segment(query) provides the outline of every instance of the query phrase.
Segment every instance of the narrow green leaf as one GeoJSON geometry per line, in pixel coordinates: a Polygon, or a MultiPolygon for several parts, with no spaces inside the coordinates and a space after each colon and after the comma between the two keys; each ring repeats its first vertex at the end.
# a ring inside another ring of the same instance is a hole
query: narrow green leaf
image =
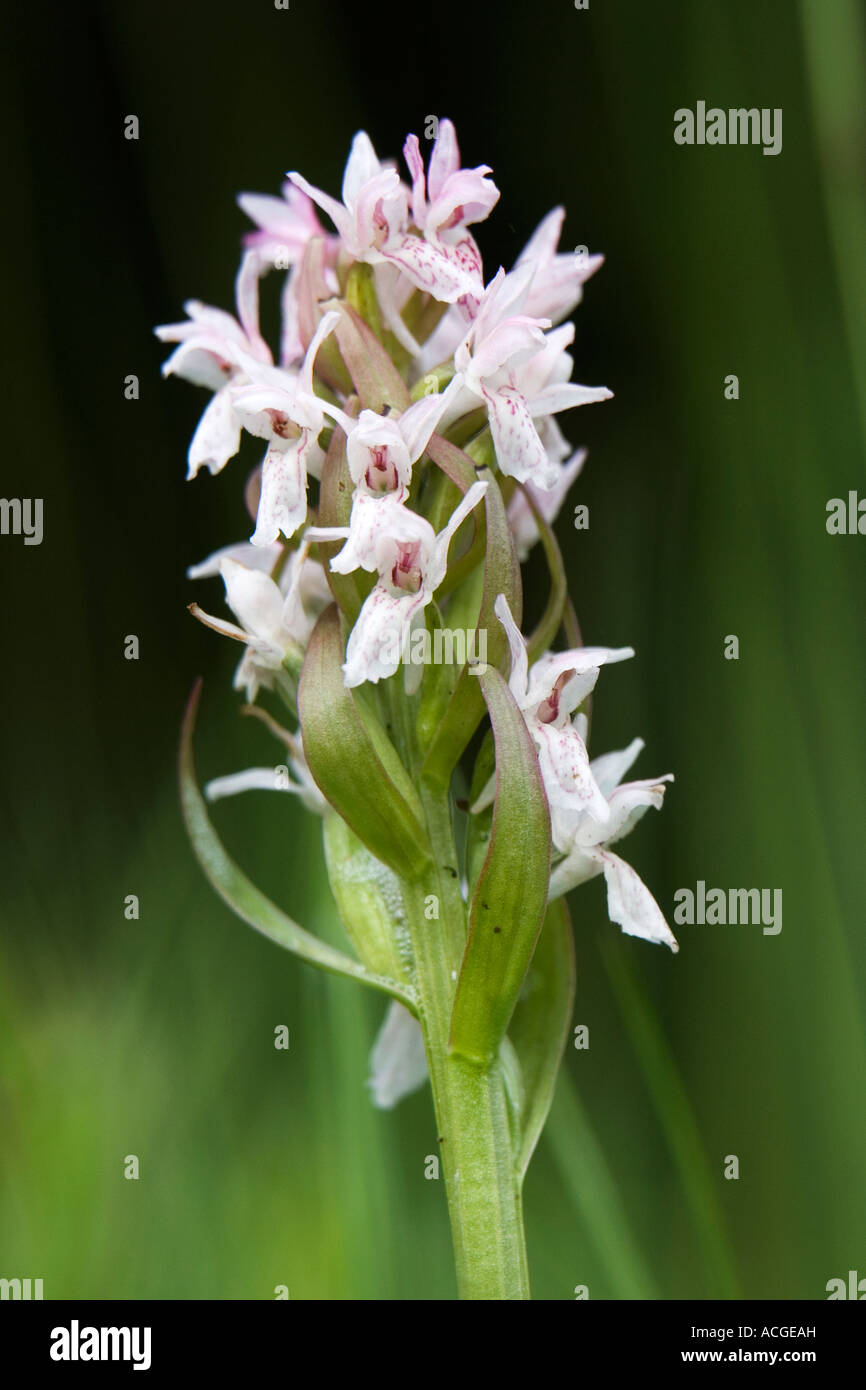
{"type": "Polygon", "coordinates": [[[186,828],[196,857],[210,883],[226,904],[245,922],[277,944],[319,968],[360,981],[399,1000],[414,1010],[416,1006],[414,991],[407,985],[368,970],[359,962],[321,940],[298,925],[253,884],[226,852],[211,822],[196,780],[192,742],[201,688],[199,680],[192,691],[182,725],[179,764],[181,805],[186,828]]]}
{"type": "Polygon", "coordinates": [[[522,1181],[550,1110],[559,1069],[571,1024],[575,990],[575,957],[571,925],[563,899],[549,905],[533,956],[507,1033],[520,1063],[524,1096],[516,1158],[517,1173],[522,1181]]]}
{"type": "Polygon", "coordinates": [[[415,877],[430,860],[419,797],[365,694],[347,689],[342,676],[343,640],[338,610],[334,605],[323,612],[310,639],[301,674],[298,699],[305,754],[311,772],[320,790],[373,854],[401,877],[415,877]]]}
{"type": "Polygon", "coordinates": [[[530,963],[546,909],[550,854],[550,815],[535,751],[522,714],[501,674],[490,668],[479,680],[492,723],[496,752],[496,789],[490,845],[471,901],[468,937],[453,1007],[450,1042],[453,1050],[474,1061],[487,1063],[495,1056],[510,1019],[530,963]]]}

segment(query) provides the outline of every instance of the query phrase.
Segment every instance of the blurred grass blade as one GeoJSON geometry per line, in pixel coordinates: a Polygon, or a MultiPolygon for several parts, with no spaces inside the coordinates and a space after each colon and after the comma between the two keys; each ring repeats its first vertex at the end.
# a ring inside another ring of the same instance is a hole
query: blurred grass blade
{"type": "Polygon", "coordinates": [[[658,1297],[657,1287],[632,1232],[624,1206],[598,1140],[592,1128],[572,1078],[567,1073],[561,1077],[545,1132],[563,1182],[604,1266],[615,1296],[622,1299],[650,1300],[658,1297]]]}
{"type": "Polygon", "coordinates": [[[271,940],[317,967],[360,981],[400,1000],[414,1010],[414,991],[388,978],[374,974],[339,950],[323,942],[297,924],[253,884],[225,851],[210,821],[205,803],[197,785],[193,757],[192,741],[201,688],[200,680],[193,689],[183,720],[180,754],[180,790],[184,819],[194,852],[206,876],[221,898],[239,917],[271,940]]]}
{"type": "Polygon", "coordinates": [[[608,976],[655,1106],[661,1126],[677,1168],[711,1283],[711,1297],[734,1299],[742,1297],[731,1248],[700,1133],[688,1096],[657,1018],[643,991],[638,987],[618,941],[602,938],[600,949],[608,976]]]}
{"type": "Polygon", "coordinates": [[[853,0],[800,0],[804,58],[821,155],[820,167],[824,188],[824,199],[837,273],[840,306],[845,323],[860,420],[861,437],[866,442],[866,257],[866,172],[862,159],[866,130],[866,21],[862,5],[853,0]]]}

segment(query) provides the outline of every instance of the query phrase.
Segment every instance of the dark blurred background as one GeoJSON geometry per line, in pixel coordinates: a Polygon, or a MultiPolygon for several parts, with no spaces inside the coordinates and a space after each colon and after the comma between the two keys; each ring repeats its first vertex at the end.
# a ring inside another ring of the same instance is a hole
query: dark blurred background
{"type": "MultiPolygon", "coordinates": [[[[236,653],[185,613],[193,597],[221,612],[219,582],[185,580],[185,566],[248,532],[237,467],[185,484],[185,449],[206,397],[189,385],[162,381],[153,324],[176,321],[188,296],[230,309],[243,217],[233,201],[240,190],[276,193],[290,167],[336,194],[352,134],[363,126],[390,156],[433,113],[455,119],[466,164],[492,164],[502,201],[478,232],[488,274],[511,262],[545,212],[567,205],[566,241],[607,255],[577,314],[576,380],[610,385],[617,400],[564,418],[566,433],[591,454],[570,502],[589,504],[590,530],[558,527],[586,642],[635,645],[638,659],[601,675],[593,734],[595,753],[647,738],[635,775],[676,772],[662,815],[648,817],[624,848],[670,915],[680,886],[782,888],[783,931],[766,937],[758,926],[682,926],[679,957],[623,937],[608,922],[599,881],[573,896],[579,977],[575,1022],[590,1026],[590,1050],[568,1052],[551,1122],[527,1180],[527,1229],[536,1298],[682,1297],[824,1298],[827,1280],[866,1267],[864,1060],[866,750],[863,537],[826,534],[826,501],[866,487],[866,53],[866,8],[853,0],[608,0],[407,6],[155,1],[21,8],[7,19],[0,98],[6,160],[3,496],[44,498],[44,543],[0,537],[3,607],[0,1014],[0,1275],[43,1277],[46,1298],[270,1298],[281,1283],[298,1299],[452,1298],[454,1289],[443,1191],[423,1173],[436,1139],[427,1093],[380,1115],[365,1095],[366,1057],[384,1007],[349,983],[324,978],[252,934],[215,899],[193,862],[179,820],[174,765],[179,719],[194,677],[206,676],[197,752],[202,778],[274,759],[266,731],[237,716],[230,680],[236,653]],[[696,104],[783,109],[783,151],[675,145],[672,112],[696,104]],[[123,1179],[127,1154],[140,1158],[140,1181],[123,1179]],[[139,636],[140,660],[123,659],[126,635],[139,636]],[[124,919],[126,895],[140,896],[140,920],[124,919]],[[289,1052],[272,1047],[279,1023],[290,1027],[289,1052]],[[140,400],[123,398],[127,374],[140,377],[140,400]],[[739,376],[740,400],[724,399],[724,377],[739,376]],[[740,1179],[723,1178],[726,1155],[739,1156],[740,1179]],[[126,115],[139,117],[140,140],[124,139],[126,115]],[[723,659],[729,634],[739,636],[739,661],[723,659]]],[[[260,795],[217,807],[217,825],[245,868],[308,927],[333,932],[315,824],[289,801],[260,795]]],[[[528,584],[542,602],[543,566],[532,563],[528,584]]]]}

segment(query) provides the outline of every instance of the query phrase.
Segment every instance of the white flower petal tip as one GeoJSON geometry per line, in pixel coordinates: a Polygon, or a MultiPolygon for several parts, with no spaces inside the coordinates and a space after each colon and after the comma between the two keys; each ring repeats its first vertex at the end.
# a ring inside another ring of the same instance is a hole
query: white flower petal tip
{"type": "Polygon", "coordinates": [[[608,912],[611,921],[620,925],[624,933],[639,937],[650,942],[667,945],[673,953],[678,953],[679,947],[654,897],[633,868],[608,849],[592,851],[600,863],[607,885],[608,912]]]}
{"type": "Polygon", "coordinates": [[[368,1082],[373,1104],[380,1109],[392,1109],[405,1097],[419,1089],[429,1079],[422,1033],[417,1021],[401,1003],[392,1000],[371,1053],[370,1062],[371,1072],[368,1082]]]}
{"type": "Polygon", "coordinates": [[[210,803],[251,790],[292,791],[292,787],[288,785],[281,779],[280,770],[274,767],[258,767],[212,779],[204,786],[205,799],[210,803]]]}

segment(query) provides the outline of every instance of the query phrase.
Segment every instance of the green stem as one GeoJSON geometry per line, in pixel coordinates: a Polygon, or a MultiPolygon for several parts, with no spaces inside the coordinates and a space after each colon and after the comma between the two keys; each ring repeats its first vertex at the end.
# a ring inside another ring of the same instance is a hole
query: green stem
{"type": "Polygon", "coordinates": [[[460,891],[460,872],[448,791],[431,788],[418,774],[421,758],[416,731],[417,711],[394,684],[384,693],[394,742],[418,786],[432,853],[431,868],[418,879],[403,882],[403,895],[414,959],[419,1022],[423,1033],[436,1118],[438,1155],[449,1209],[459,1297],[464,1300],[522,1300],[530,1297],[523,1224],[521,1182],[518,1172],[503,1070],[498,1061],[483,1067],[448,1051],[451,1015],[467,934],[467,910],[460,891]]]}
{"type": "Polygon", "coordinates": [[[414,948],[420,1019],[425,1041],[436,1117],[440,1166],[444,1179],[452,1231],[459,1297],[468,1300],[505,1300],[530,1298],[524,1237],[520,1185],[516,1169],[503,1071],[498,1062],[484,1068],[448,1052],[451,1012],[466,933],[466,909],[459,891],[458,869],[448,798],[425,790],[422,794],[435,864],[423,880],[407,887],[408,924],[414,948]],[[438,905],[438,920],[427,916],[434,895],[438,905]]]}

